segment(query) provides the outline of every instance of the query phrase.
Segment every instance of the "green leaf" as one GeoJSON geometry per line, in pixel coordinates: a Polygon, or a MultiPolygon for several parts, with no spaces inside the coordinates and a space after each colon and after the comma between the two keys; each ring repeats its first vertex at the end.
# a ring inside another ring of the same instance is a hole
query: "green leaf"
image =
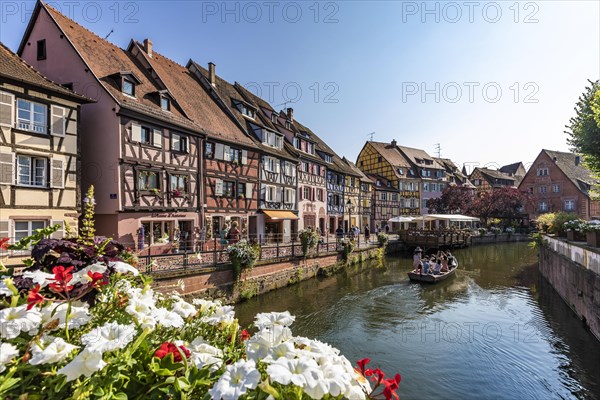
{"type": "Polygon", "coordinates": [[[122,392],[117,392],[119,393],[113,394],[112,398],[116,400],[128,400],[128,395],[122,392]]]}
{"type": "Polygon", "coordinates": [[[180,377],[175,380],[175,387],[180,391],[187,391],[190,387],[191,385],[189,381],[184,377],[180,377]]]}

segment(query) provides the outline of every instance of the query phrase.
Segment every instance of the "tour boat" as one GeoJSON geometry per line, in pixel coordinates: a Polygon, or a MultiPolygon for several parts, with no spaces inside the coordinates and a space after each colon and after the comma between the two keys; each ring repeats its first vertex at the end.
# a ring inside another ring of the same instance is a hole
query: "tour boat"
{"type": "Polygon", "coordinates": [[[408,276],[411,281],[415,281],[429,283],[434,283],[445,280],[450,277],[454,275],[456,270],[458,267],[458,260],[456,260],[456,265],[450,268],[448,272],[439,274],[440,275],[427,274],[417,273],[413,271],[408,272],[408,276]]]}

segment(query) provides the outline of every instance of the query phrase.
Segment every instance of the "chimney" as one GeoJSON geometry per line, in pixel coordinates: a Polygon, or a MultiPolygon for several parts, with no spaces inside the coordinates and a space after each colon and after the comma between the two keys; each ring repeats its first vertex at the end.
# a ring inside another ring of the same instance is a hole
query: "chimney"
{"type": "Polygon", "coordinates": [[[209,72],[209,81],[211,85],[215,86],[216,84],[216,76],[215,69],[216,65],[212,62],[209,62],[208,66],[209,72]]]}
{"type": "Polygon", "coordinates": [[[397,142],[394,138],[391,142],[391,146],[394,147],[398,146],[397,145],[397,142]]]}
{"type": "Polygon", "coordinates": [[[287,108],[287,117],[289,121],[293,121],[293,108],[287,108]]]}
{"type": "Polygon", "coordinates": [[[146,52],[150,58],[151,56],[152,58],[153,50],[153,45],[151,40],[147,38],[143,41],[145,53],[146,52]]]}
{"type": "Polygon", "coordinates": [[[580,156],[576,156],[575,159],[575,165],[579,165],[581,160],[580,161],[580,156]]]}

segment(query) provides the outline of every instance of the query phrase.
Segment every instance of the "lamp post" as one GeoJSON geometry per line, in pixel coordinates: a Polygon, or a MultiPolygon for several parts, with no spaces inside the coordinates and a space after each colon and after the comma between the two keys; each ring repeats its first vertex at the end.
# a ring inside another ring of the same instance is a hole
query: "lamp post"
{"type": "Polygon", "coordinates": [[[351,220],[351,214],[352,210],[351,209],[353,205],[350,199],[349,198],[346,204],[346,207],[348,211],[348,231],[349,233],[352,229],[351,220]]]}

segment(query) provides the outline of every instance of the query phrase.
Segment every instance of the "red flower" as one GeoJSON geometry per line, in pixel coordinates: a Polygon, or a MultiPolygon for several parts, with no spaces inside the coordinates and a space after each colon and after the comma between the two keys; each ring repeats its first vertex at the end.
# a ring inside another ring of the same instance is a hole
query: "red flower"
{"type": "Polygon", "coordinates": [[[365,358],[358,361],[357,360],[357,364],[362,375],[365,375],[365,366],[371,361],[370,358],[365,358]]]}
{"type": "Polygon", "coordinates": [[[244,341],[248,340],[250,337],[250,335],[247,329],[243,329],[240,334],[241,340],[244,341]]]}
{"type": "Polygon", "coordinates": [[[181,353],[183,353],[187,359],[192,354],[188,349],[183,346],[177,346],[171,342],[164,342],[160,347],[155,353],[154,356],[161,359],[169,354],[173,354],[173,358],[175,362],[181,362],[182,358],[181,353]]]}
{"type": "Polygon", "coordinates": [[[367,369],[365,372],[365,376],[372,376],[371,380],[376,383],[378,387],[382,382],[385,376],[385,374],[378,368],[375,369],[367,369]]]}
{"type": "Polygon", "coordinates": [[[45,299],[44,296],[39,293],[41,287],[39,284],[29,291],[27,298],[27,304],[28,302],[27,310],[29,310],[36,306],[37,304],[42,303],[46,300],[45,299]]]}
{"type": "Polygon", "coordinates": [[[101,285],[105,285],[108,283],[105,279],[104,275],[102,273],[96,272],[88,271],[88,276],[91,280],[92,281],[88,284],[93,287],[101,285]]]}
{"type": "Polygon", "coordinates": [[[51,290],[56,293],[60,293],[64,291],[69,292],[73,287],[72,285],[68,285],[72,278],[71,272],[74,268],[73,266],[66,268],[63,266],[57,266],[52,269],[52,271],[54,274],[54,279],[50,279],[55,281],[49,285],[51,290]]]}
{"type": "Polygon", "coordinates": [[[387,379],[383,382],[385,386],[385,387],[383,391],[383,395],[385,396],[386,400],[391,400],[393,399],[398,400],[399,396],[397,395],[396,390],[398,389],[400,381],[401,381],[401,376],[397,373],[394,378],[387,379]]]}
{"type": "Polygon", "coordinates": [[[8,248],[8,244],[9,238],[0,238],[0,250],[7,250],[8,248]]]}

